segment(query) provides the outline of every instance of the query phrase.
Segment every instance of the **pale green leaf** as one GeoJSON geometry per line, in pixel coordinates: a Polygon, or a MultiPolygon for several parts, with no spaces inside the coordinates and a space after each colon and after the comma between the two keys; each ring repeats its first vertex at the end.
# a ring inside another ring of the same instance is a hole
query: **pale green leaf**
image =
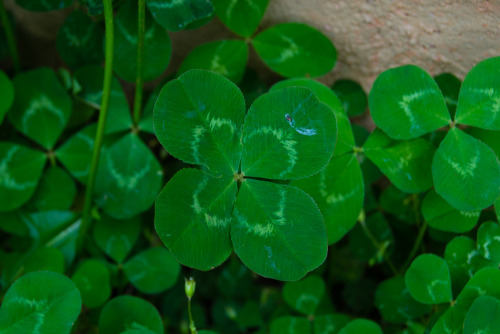
{"type": "Polygon", "coordinates": [[[184,59],[179,68],[178,76],[189,70],[194,69],[199,69],[208,70],[218,74],[222,75],[236,83],[239,83],[243,77],[248,59],[249,52],[247,44],[241,40],[223,40],[202,44],[193,49],[184,59]]]}
{"type": "Polygon", "coordinates": [[[457,128],[453,128],[448,133],[436,151],[432,165],[432,171],[436,192],[447,201],[450,205],[459,210],[469,211],[480,210],[492,205],[500,193],[500,165],[498,159],[494,153],[487,145],[467,134],[457,128]]]}
{"type": "Polygon", "coordinates": [[[241,91],[229,80],[219,75],[203,70],[192,70],[165,85],[158,98],[155,106],[153,119],[155,131],[159,141],[167,151],[175,157],[187,163],[202,165],[213,175],[231,175],[237,172],[241,156],[241,129],[245,115],[245,102],[241,91]]]}
{"type": "Polygon", "coordinates": [[[301,87],[291,87],[271,92],[262,96],[255,101],[248,112],[243,129],[243,154],[241,162],[241,169],[245,176],[275,179],[296,179],[308,177],[316,173],[326,166],[332,155],[336,141],[337,127],[335,115],[330,107],[319,101],[311,90],[301,87]]]}
{"type": "Polygon", "coordinates": [[[8,290],[3,300],[0,310],[0,333],[5,334],[50,334],[54,333],[63,334],[69,334],[72,327],[81,310],[81,299],[80,294],[74,283],[68,278],[60,274],[47,271],[28,273],[18,279],[8,290]]]}
{"type": "Polygon", "coordinates": [[[237,186],[232,176],[216,178],[210,176],[199,170],[193,169],[182,169],[167,184],[158,197],[155,206],[155,227],[159,237],[179,262],[184,265],[201,270],[210,270],[224,262],[232,252],[232,247],[229,234],[232,205],[237,192],[237,186]]]}
{"type": "Polygon", "coordinates": [[[96,201],[108,215],[118,219],[126,219],[138,214],[150,208],[154,202],[162,184],[163,174],[162,168],[152,153],[136,134],[129,133],[108,148],[101,157],[96,182],[94,194],[96,201]]]}
{"type": "Polygon", "coordinates": [[[231,30],[242,37],[248,38],[253,35],[263,17],[269,2],[269,0],[255,0],[251,1],[241,0],[212,0],[215,11],[216,14],[223,23],[231,30]]]}
{"type": "Polygon", "coordinates": [[[257,53],[267,66],[279,74],[286,77],[317,77],[328,72],[334,67],[337,57],[337,52],[331,41],[323,34],[318,30],[310,26],[299,23],[283,23],[271,27],[259,33],[251,42],[257,53]]]}
{"type": "Polygon", "coordinates": [[[320,212],[312,198],[298,188],[250,179],[245,179],[240,188],[233,212],[233,218],[231,228],[231,237],[235,251],[245,265],[263,277],[289,281],[297,280],[303,277],[310,271],[316,268],[325,260],[327,252],[327,238],[325,226],[320,212]]]}
{"type": "Polygon", "coordinates": [[[477,64],[467,75],[464,80],[460,93],[455,119],[457,123],[493,130],[500,130],[500,57],[495,57],[484,60],[477,64]]]}
{"type": "Polygon", "coordinates": [[[420,136],[449,124],[451,120],[439,87],[429,74],[419,67],[412,65],[407,65],[387,70],[378,76],[369,95],[370,112],[374,122],[379,127],[391,137],[395,139],[412,139],[420,136]]]}
{"type": "Polygon", "coordinates": [[[71,111],[72,101],[59,81],[54,71],[48,68],[41,67],[31,71],[18,74],[12,81],[16,92],[13,105],[8,114],[9,119],[16,129],[42,146],[46,149],[52,149],[67,124],[71,111]]]}
{"type": "Polygon", "coordinates": [[[34,192],[39,180],[46,161],[46,157],[42,152],[23,147],[16,144],[8,143],[0,143],[0,211],[9,211],[18,208],[28,200],[34,192]]]}

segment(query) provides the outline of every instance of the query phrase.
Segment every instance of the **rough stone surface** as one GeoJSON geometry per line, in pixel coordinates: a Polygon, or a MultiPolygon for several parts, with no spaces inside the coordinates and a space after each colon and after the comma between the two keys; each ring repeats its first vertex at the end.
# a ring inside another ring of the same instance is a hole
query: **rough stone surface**
{"type": "MultiPolygon", "coordinates": [[[[335,70],[319,79],[328,84],[340,78],[350,78],[360,82],[368,92],[377,75],[391,67],[411,63],[422,67],[433,75],[443,72],[451,72],[461,78],[478,62],[485,58],[500,55],[500,0],[414,0],[410,1],[373,0],[272,0],[259,30],[283,22],[300,22],[309,24],[319,29],[333,41],[338,51],[338,61],[335,70]]],[[[39,14],[26,12],[14,4],[12,0],[5,0],[7,7],[12,11],[18,24],[19,32],[28,45],[22,45],[24,61],[33,66],[42,59],[44,65],[55,66],[59,58],[45,49],[49,46],[53,46],[57,30],[68,11],[39,14]]],[[[219,20],[215,19],[206,26],[197,30],[171,33],[174,52],[169,72],[173,72],[187,53],[194,47],[205,41],[237,37],[222,26],[219,20]]],[[[250,62],[251,66],[259,69],[265,66],[253,55],[250,62]]],[[[271,81],[278,78],[267,71],[259,71],[263,77],[271,81]]]]}

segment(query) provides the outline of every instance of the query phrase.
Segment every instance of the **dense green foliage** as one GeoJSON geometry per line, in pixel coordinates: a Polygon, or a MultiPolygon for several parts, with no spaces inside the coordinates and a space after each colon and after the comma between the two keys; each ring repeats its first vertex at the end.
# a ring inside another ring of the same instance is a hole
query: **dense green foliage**
{"type": "MultiPolygon", "coordinates": [[[[337,50],[329,38],[313,27],[299,23],[285,23],[260,28],[269,0],[183,0],[15,0],[25,10],[43,12],[67,9],[55,43],[61,62],[57,70],[20,64],[10,19],[5,19],[0,37],[0,55],[6,65],[0,76],[0,333],[235,334],[385,334],[498,333],[500,329],[500,56],[476,64],[462,81],[448,72],[434,77],[412,64],[381,72],[368,95],[358,83],[342,78],[329,87],[315,79],[331,71],[337,59],[337,50]],[[236,35],[233,39],[209,41],[193,48],[176,69],[168,65],[177,45],[171,43],[170,32],[199,28],[216,17],[236,35]],[[375,124],[372,132],[354,122],[362,117],[366,125],[368,108],[375,124]],[[262,81],[260,72],[269,70],[284,78],[280,81],[262,81]],[[268,67],[257,70],[247,67],[254,56],[268,67]]],[[[0,17],[8,18],[2,1],[0,17]]]]}

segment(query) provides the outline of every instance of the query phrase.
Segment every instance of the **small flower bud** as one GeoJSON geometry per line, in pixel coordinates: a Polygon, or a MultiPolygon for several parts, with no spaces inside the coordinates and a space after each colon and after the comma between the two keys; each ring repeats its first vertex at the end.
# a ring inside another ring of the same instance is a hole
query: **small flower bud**
{"type": "Polygon", "coordinates": [[[195,292],[196,283],[194,279],[191,276],[189,279],[185,279],[185,290],[186,296],[190,299],[192,298],[195,292]]]}

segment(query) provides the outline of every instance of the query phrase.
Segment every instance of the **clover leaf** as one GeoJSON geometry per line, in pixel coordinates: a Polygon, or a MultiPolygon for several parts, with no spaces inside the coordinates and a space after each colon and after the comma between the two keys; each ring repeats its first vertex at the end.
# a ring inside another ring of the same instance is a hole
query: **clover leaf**
{"type": "Polygon", "coordinates": [[[231,30],[242,37],[250,37],[256,30],[266,10],[270,0],[243,1],[245,0],[212,0],[216,14],[225,25],[231,30]]]}
{"type": "Polygon", "coordinates": [[[214,9],[211,1],[203,0],[169,0],[165,1],[155,0],[146,0],[146,4],[154,19],[164,28],[170,31],[179,31],[199,22],[209,18],[213,15],[214,9]]]}
{"type": "Polygon", "coordinates": [[[175,175],[160,194],[156,203],[155,226],[159,236],[172,253],[182,264],[202,270],[208,270],[222,263],[234,250],[247,266],[262,276],[285,280],[297,280],[322,263],[326,257],[327,247],[326,231],[321,214],[311,197],[298,188],[272,182],[272,180],[288,180],[308,177],[323,169],[332,156],[336,140],[337,126],[334,112],[306,88],[292,87],[271,92],[262,96],[255,101],[245,117],[245,103],[241,91],[229,80],[219,75],[203,70],[191,70],[165,85],[158,98],[154,112],[154,126],[159,141],[170,154],[188,163],[199,165],[203,170],[183,169],[175,175]]]}

